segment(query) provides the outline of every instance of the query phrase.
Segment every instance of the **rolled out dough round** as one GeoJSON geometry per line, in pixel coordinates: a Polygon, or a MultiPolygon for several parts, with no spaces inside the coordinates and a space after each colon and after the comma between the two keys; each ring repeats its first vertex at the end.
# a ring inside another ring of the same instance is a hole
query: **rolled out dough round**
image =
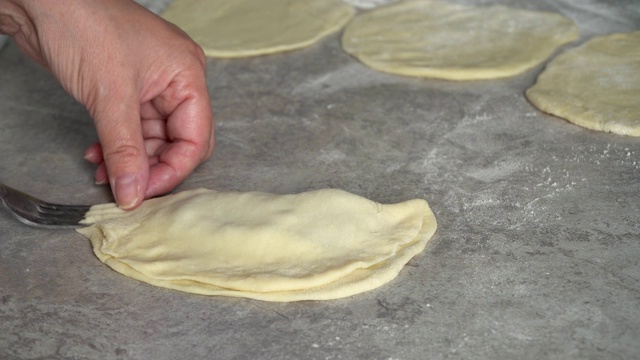
{"type": "Polygon", "coordinates": [[[640,136],[640,31],[628,33],[619,33],[595,38],[576,48],[567,51],[550,62],[537,80],[536,84],[527,90],[526,95],[530,102],[542,111],[561,117],[572,123],[589,129],[625,135],[640,136]]]}
{"type": "Polygon", "coordinates": [[[376,288],[393,279],[411,258],[422,251],[436,229],[435,217],[424,200],[417,199],[390,205],[383,205],[340,190],[321,190],[293,195],[278,195],[258,192],[228,193],[197,189],[146,201],[137,209],[131,212],[120,211],[114,204],[94,206],[87,215],[86,221],[94,225],[77,230],[90,239],[95,253],[99,259],[118,272],[153,285],[201,294],[244,297],[272,301],[318,300],[344,297],[376,288]]]}
{"type": "Polygon", "coordinates": [[[180,27],[202,47],[207,56],[224,58],[256,56],[301,48],[311,45],[323,37],[343,27],[346,22],[350,20],[354,13],[353,7],[340,0],[206,0],[174,0],[162,14],[164,18],[180,27]]]}
{"type": "Polygon", "coordinates": [[[438,78],[452,80],[474,80],[500,78],[518,74],[544,61],[559,47],[578,39],[578,30],[572,21],[557,14],[516,9],[498,5],[470,7],[433,0],[414,0],[381,7],[355,17],[345,29],[342,39],[343,49],[371,68],[387,72],[411,76],[438,78]]]}

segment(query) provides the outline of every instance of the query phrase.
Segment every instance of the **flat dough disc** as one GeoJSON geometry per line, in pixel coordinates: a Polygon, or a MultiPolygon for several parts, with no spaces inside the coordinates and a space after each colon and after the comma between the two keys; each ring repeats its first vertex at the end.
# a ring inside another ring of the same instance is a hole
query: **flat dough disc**
{"type": "Polygon", "coordinates": [[[565,52],[550,62],[533,87],[527,90],[526,95],[530,102],[542,111],[561,117],[572,123],[589,129],[625,135],[640,136],[640,31],[629,33],[621,33],[595,38],[576,48],[565,52]]]}
{"type": "Polygon", "coordinates": [[[203,48],[208,57],[245,57],[275,53],[309,46],[325,36],[340,29],[350,20],[354,13],[353,7],[339,0],[198,0],[176,0],[165,9],[162,16],[167,20],[179,26],[203,48]]]}
{"type": "Polygon", "coordinates": [[[224,193],[203,189],[198,189],[146,201],[134,212],[123,212],[111,204],[94,206],[85,219],[95,225],[77,230],[89,238],[99,259],[120,273],[155,285],[199,294],[237,296],[274,301],[289,301],[340,298],[375,288],[395,278],[405,263],[422,250],[437,228],[435,218],[424,200],[417,199],[391,205],[383,205],[340,190],[321,190],[293,195],[277,195],[257,192],[241,193],[224,193]]]}
{"type": "Polygon", "coordinates": [[[431,0],[400,2],[400,3],[378,8],[355,18],[345,29],[342,40],[343,48],[366,65],[378,70],[404,75],[455,80],[474,80],[506,77],[518,74],[544,61],[559,47],[578,38],[578,30],[572,21],[557,14],[522,10],[498,5],[470,7],[431,0]]]}

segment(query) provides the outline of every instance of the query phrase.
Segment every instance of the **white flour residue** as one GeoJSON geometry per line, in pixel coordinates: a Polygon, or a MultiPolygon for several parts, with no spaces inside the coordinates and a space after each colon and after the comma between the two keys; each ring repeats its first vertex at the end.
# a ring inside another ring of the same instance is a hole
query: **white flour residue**
{"type": "Polygon", "coordinates": [[[572,147],[571,155],[561,158],[554,155],[551,157],[555,161],[568,161],[578,163],[585,163],[589,162],[599,166],[601,165],[612,164],[627,166],[636,170],[640,170],[640,161],[638,160],[634,150],[627,146],[615,144],[607,144],[605,145],[588,145],[584,146],[580,145],[572,147]]]}
{"type": "Polygon", "coordinates": [[[486,154],[498,152],[504,145],[493,140],[493,134],[484,130],[488,127],[495,128],[499,128],[500,124],[510,119],[502,117],[498,117],[493,114],[484,112],[474,115],[468,115],[461,119],[453,130],[444,135],[445,138],[472,152],[478,152],[486,154]],[[483,132],[478,130],[483,128],[483,132]]]}
{"type": "Polygon", "coordinates": [[[640,14],[636,5],[631,4],[626,6],[612,6],[606,2],[590,0],[564,0],[560,1],[547,1],[556,11],[572,19],[579,26],[581,35],[586,38],[613,32],[622,32],[631,31],[637,28],[638,21],[640,21],[640,14]],[[637,16],[635,22],[632,16],[628,16],[635,13],[637,16]]]}
{"type": "Polygon", "coordinates": [[[500,201],[497,195],[493,191],[489,190],[484,190],[486,191],[479,192],[472,195],[471,203],[465,203],[462,209],[467,210],[479,208],[496,206],[500,204],[500,201]]]}
{"type": "Polygon", "coordinates": [[[630,147],[617,144],[607,144],[605,145],[580,145],[572,147],[570,155],[551,155],[544,166],[527,163],[523,169],[528,178],[535,179],[532,183],[522,187],[521,191],[525,194],[532,194],[531,198],[527,200],[520,198],[514,204],[522,217],[522,223],[531,222],[538,222],[562,219],[562,214],[557,212],[558,202],[578,189],[597,185],[600,179],[592,170],[603,166],[624,167],[630,168],[636,171],[640,170],[640,162],[636,160],[635,152],[630,147]]]}
{"type": "Polygon", "coordinates": [[[640,169],[640,163],[636,160],[635,152],[628,147],[612,147],[611,144],[607,144],[603,149],[597,149],[591,150],[600,156],[594,161],[598,166],[601,162],[616,163],[622,165],[628,165],[636,169],[636,170],[640,169]]]}
{"type": "Polygon", "coordinates": [[[507,179],[513,174],[519,170],[523,166],[517,161],[508,160],[504,161],[495,163],[488,167],[474,169],[466,173],[466,175],[481,181],[489,183],[494,182],[501,180],[507,179]]]}
{"type": "Polygon", "coordinates": [[[322,149],[318,155],[318,160],[324,163],[329,164],[330,164],[342,161],[346,159],[348,157],[343,152],[337,149],[333,149],[329,150],[322,149]]]}
{"type": "Polygon", "coordinates": [[[399,0],[343,0],[347,3],[353,6],[364,9],[371,9],[380,6],[396,2],[399,0]]]}
{"type": "Polygon", "coordinates": [[[525,170],[536,180],[533,184],[531,191],[537,195],[536,198],[527,203],[523,206],[525,210],[531,210],[535,208],[533,205],[543,199],[550,199],[562,193],[574,191],[576,185],[585,181],[582,175],[573,173],[563,167],[559,168],[553,168],[549,165],[542,168],[531,165],[526,165],[525,170]]]}
{"type": "Polygon", "coordinates": [[[532,198],[521,198],[512,205],[520,211],[516,212],[521,216],[519,223],[523,224],[547,222],[553,220],[559,220],[560,216],[555,210],[557,206],[554,199],[563,193],[573,192],[577,184],[583,181],[578,179],[566,170],[552,170],[548,166],[542,169],[527,167],[529,171],[535,174],[537,181],[531,186],[525,186],[520,190],[526,194],[533,194],[532,198]]]}
{"type": "Polygon", "coordinates": [[[312,96],[319,92],[328,93],[332,93],[340,90],[352,88],[358,88],[387,83],[393,83],[401,80],[397,78],[371,70],[358,63],[351,63],[331,72],[323,74],[302,83],[293,90],[293,94],[305,96],[307,95],[312,96]]]}

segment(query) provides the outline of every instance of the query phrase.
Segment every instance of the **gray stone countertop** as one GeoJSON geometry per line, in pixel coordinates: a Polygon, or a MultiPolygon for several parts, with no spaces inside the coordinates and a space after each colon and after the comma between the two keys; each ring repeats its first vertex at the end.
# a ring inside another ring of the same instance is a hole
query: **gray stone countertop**
{"type": "MultiPolygon", "coordinates": [[[[639,359],[640,351],[640,139],[589,131],[535,110],[522,95],[544,65],[515,77],[495,81],[453,82],[409,78],[376,72],[360,64],[340,50],[338,34],[306,49],[271,56],[231,60],[208,60],[208,81],[217,122],[216,154],[176,190],[206,187],[211,189],[289,193],[329,187],[343,189],[383,203],[423,197],[430,203],[440,226],[425,252],[413,259],[393,282],[373,291],[341,300],[275,303],[233,298],[200,296],[154,287],[116,273],[94,257],[88,240],[73,231],[34,229],[21,225],[5,211],[0,212],[0,359],[562,359],[639,359]]],[[[82,159],[85,148],[97,140],[90,118],[47,72],[28,61],[11,42],[0,55],[0,181],[56,203],[98,203],[112,201],[107,188],[93,186],[93,167],[82,159]]],[[[504,4],[559,12],[574,19],[582,31],[580,43],[596,35],[640,29],[640,4],[636,1],[511,1],[504,4]]]]}

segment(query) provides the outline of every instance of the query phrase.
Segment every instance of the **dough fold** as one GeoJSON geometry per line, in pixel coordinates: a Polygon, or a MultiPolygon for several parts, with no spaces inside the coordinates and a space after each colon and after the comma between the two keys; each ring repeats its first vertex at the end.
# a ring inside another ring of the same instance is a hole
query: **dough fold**
{"type": "Polygon", "coordinates": [[[380,204],[343,191],[326,189],[291,195],[278,195],[258,192],[238,193],[197,189],[146,201],[137,209],[131,212],[120,211],[112,204],[94,206],[84,221],[94,225],[77,230],[90,239],[95,253],[100,260],[120,273],[154,285],[200,294],[238,296],[271,301],[289,301],[340,298],[375,288],[395,278],[406,262],[423,250],[436,229],[435,217],[424,200],[416,199],[389,205],[380,204]]]}

